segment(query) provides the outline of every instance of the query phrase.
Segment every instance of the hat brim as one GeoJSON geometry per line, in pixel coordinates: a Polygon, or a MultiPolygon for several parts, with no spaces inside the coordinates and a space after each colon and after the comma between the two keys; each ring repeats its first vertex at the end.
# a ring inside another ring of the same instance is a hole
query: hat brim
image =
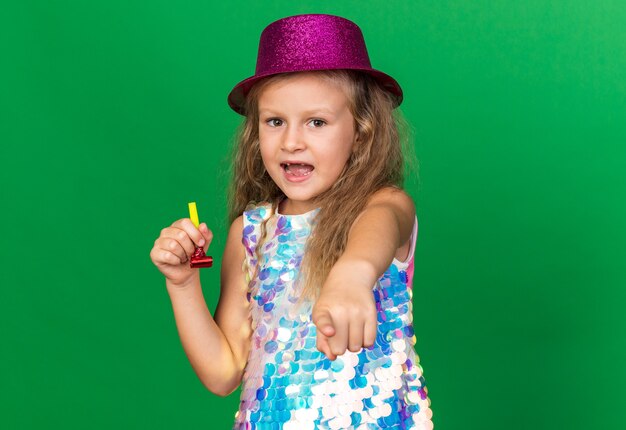
{"type": "MultiPolygon", "coordinates": [[[[308,71],[329,70],[328,68],[319,69],[299,70],[298,72],[290,71],[266,73],[252,76],[238,83],[229,94],[227,99],[230,107],[236,112],[245,116],[244,107],[246,98],[251,88],[259,81],[267,77],[285,73],[295,73],[308,71]]],[[[394,108],[400,105],[403,99],[403,93],[401,87],[395,79],[381,71],[369,68],[367,69],[351,68],[348,70],[357,70],[365,73],[375,78],[383,87],[387,91],[393,96],[394,104],[394,108]]]]}

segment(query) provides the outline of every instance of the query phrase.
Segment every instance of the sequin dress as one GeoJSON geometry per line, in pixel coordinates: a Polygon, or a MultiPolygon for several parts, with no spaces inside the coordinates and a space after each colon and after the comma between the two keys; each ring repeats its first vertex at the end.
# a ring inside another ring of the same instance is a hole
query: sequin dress
{"type": "Polygon", "coordinates": [[[235,415],[234,429],[282,430],[341,429],[433,429],[432,414],[425,381],[414,346],[416,340],[412,325],[412,297],[413,253],[417,232],[417,217],[413,229],[411,249],[407,262],[394,261],[373,287],[378,316],[378,332],[374,346],[355,352],[347,351],[333,362],[316,349],[316,328],[311,319],[312,303],[306,302],[297,310],[294,305],[299,297],[297,279],[305,245],[318,210],[298,215],[272,213],[271,203],[263,203],[244,211],[243,243],[246,249],[245,269],[248,277],[253,332],[251,349],[243,377],[239,409],[235,415]],[[266,220],[266,237],[261,242],[261,253],[255,253],[262,232],[261,225],[266,220]],[[253,279],[258,254],[260,262],[257,274],[253,279]]]}

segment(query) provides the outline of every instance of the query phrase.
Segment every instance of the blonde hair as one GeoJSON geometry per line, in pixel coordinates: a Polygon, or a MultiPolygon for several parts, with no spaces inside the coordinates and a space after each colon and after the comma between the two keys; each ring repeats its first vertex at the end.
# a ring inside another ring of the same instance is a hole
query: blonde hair
{"type": "MultiPolygon", "coordinates": [[[[302,297],[314,299],[318,296],[322,286],[332,267],[345,250],[349,231],[357,216],[361,213],[370,197],[377,191],[385,187],[402,187],[404,176],[404,153],[408,148],[407,124],[399,110],[394,108],[392,96],[380,86],[374,78],[361,72],[349,70],[325,70],[313,72],[323,78],[340,85],[346,92],[350,110],[355,120],[355,131],[357,138],[354,150],[338,179],[331,188],[317,197],[315,201],[320,210],[317,215],[313,229],[307,243],[301,266],[302,297]]],[[[284,195],[268,174],[261,158],[259,143],[259,129],[258,100],[261,93],[269,84],[293,75],[293,73],[270,76],[254,85],[248,95],[244,109],[245,117],[237,133],[229,201],[229,214],[231,222],[245,210],[251,202],[272,202],[273,214],[284,195]]],[[[262,223],[261,237],[266,236],[265,223],[262,223]]],[[[257,263],[261,246],[261,238],[257,246],[257,263]]]]}

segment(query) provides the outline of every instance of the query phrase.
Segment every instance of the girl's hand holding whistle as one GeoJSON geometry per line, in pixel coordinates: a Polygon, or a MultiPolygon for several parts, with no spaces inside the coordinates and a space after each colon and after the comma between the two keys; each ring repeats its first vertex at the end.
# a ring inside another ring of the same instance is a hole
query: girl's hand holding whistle
{"type": "Polygon", "coordinates": [[[208,248],[212,240],[213,235],[205,223],[197,224],[197,214],[195,220],[192,220],[193,215],[189,218],[185,218],[175,221],[172,225],[161,230],[160,236],[156,239],[150,254],[152,261],[165,276],[169,284],[175,287],[184,287],[192,280],[198,277],[198,270],[190,267],[189,261],[198,247],[208,248]]]}

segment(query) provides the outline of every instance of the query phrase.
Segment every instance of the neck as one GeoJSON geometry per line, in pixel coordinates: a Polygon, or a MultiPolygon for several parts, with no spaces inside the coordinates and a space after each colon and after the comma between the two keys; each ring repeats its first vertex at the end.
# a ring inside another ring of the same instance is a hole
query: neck
{"type": "Polygon", "coordinates": [[[295,202],[285,197],[278,205],[278,213],[282,215],[300,215],[311,211],[317,208],[316,204],[308,203],[295,202]]]}

